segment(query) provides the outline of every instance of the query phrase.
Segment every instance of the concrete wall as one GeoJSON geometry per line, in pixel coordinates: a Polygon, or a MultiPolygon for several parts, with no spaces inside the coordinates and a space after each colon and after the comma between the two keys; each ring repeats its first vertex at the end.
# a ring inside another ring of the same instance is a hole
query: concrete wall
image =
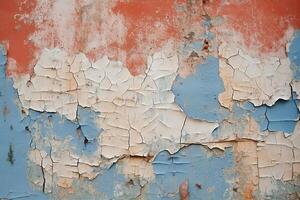
{"type": "Polygon", "coordinates": [[[142,199],[179,199],[183,200],[214,199],[300,199],[300,124],[299,120],[300,92],[300,1],[294,0],[86,0],[0,0],[0,199],[142,199]]]}

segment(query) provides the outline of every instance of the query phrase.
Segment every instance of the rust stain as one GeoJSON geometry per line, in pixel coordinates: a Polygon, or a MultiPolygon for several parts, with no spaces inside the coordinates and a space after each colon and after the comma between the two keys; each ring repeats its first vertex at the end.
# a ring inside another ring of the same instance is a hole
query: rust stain
{"type": "Polygon", "coordinates": [[[10,75],[13,73],[21,74],[26,73],[30,73],[30,65],[34,57],[34,52],[35,48],[33,44],[28,40],[29,35],[34,32],[35,26],[27,20],[21,18],[21,15],[25,13],[30,13],[34,8],[36,4],[36,0],[28,1],[10,0],[8,1],[0,1],[0,19],[1,23],[0,30],[0,41],[6,41],[8,44],[8,56],[14,59],[17,63],[15,68],[11,68],[10,62],[8,63],[7,74],[10,75]]]}
{"type": "Polygon", "coordinates": [[[250,182],[246,185],[244,192],[243,191],[243,196],[244,200],[251,200],[255,199],[253,197],[253,184],[254,183],[250,182]]]}
{"type": "Polygon", "coordinates": [[[237,31],[243,35],[244,41],[247,46],[252,48],[253,47],[263,52],[275,52],[284,47],[286,41],[282,41],[283,38],[286,31],[289,27],[298,28],[300,27],[300,0],[286,0],[282,1],[266,0],[257,0],[239,1],[231,0],[226,4],[220,0],[216,0],[206,4],[206,9],[211,16],[221,16],[225,18],[228,24],[232,26],[237,31]]]}
{"type": "Polygon", "coordinates": [[[180,200],[189,200],[189,187],[187,179],[186,181],[182,182],[179,187],[179,190],[180,200]]]}

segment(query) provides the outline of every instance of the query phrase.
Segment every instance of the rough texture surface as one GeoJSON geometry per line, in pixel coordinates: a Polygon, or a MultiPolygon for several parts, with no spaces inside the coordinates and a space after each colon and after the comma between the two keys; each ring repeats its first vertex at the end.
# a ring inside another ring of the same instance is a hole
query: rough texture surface
{"type": "Polygon", "coordinates": [[[0,199],[169,199],[187,200],[200,199],[300,199],[300,124],[299,119],[300,93],[300,3],[296,0],[274,1],[247,0],[243,1],[229,0],[123,0],[33,0],[0,1],[0,180],[0,199]]]}

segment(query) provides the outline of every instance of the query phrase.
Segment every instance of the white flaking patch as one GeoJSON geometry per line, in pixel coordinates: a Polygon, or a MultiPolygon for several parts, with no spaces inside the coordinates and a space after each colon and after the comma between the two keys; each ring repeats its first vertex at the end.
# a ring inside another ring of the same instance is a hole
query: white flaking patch
{"type": "Polygon", "coordinates": [[[222,43],[219,48],[219,55],[223,58],[220,63],[220,76],[223,78],[225,86],[225,91],[219,95],[219,100],[222,106],[232,109],[232,100],[245,101],[251,101],[256,107],[265,104],[271,107],[278,99],[282,99],[286,100],[289,99],[291,95],[290,90],[290,84],[292,80],[292,72],[290,68],[290,62],[288,58],[267,57],[259,58],[251,57],[243,50],[232,45],[222,43]]]}
{"type": "MultiPolygon", "coordinates": [[[[175,153],[181,148],[183,144],[209,142],[216,141],[211,135],[212,131],[219,126],[219,124],[189,119],[174,102],[175,97],[171,90],[173,82],[177,76],[178,64],[177,56],[165,49],[149,57],[147,73],[133,77],[120,61],[111,61],[105,56],[93,63],[88,60],[84,54],[80,53],[69,57],[62,49],[45,49],[34,68],[33,76],[24,75],[14,78],[14,87],[17,89],[23,108],[49,112],[57,112],[73,122],[76,118],[78,106],[88,107],[97,112],[95,119],[97,125],[103,130],[97,139],[98,145],[95,153],[88,156],[78,156],[72,148],[68,148],[66,141],[50,140],[52,148],[51,162],[46,165],[46,156],[42,158],[46,173],[53,174],[62,179],[57,180],[64,187],[68,187],[71,179],[76,179],[80,176],[93,179],[100,173],[94,167],[108,166],[117,159],[125,155],[140,156],[154,156],[162,150],[167,150],[171,153],[175,153]]],[[[39,158],[30,158],[35,164],[40,165],[39,158]]],[[[36,148],[42,150],[42,144],[36,148]]]]}

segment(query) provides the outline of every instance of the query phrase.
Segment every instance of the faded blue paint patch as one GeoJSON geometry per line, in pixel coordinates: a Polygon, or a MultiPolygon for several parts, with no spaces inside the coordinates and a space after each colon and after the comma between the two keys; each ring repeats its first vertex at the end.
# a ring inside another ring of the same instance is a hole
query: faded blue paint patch
{"type": "Polygon", "coordinates": [[[205,16],[205,20],[204,20],[202,25],[207,31],[205,33],[205,38],[208,38],[206,39],[210,41],[213,40],[215,37],[215,33],[211,32],[212,31],[209,31],[212,26],[211,18],[209,16],[205,16]]]}
{"type": "Polygon", "coordinates": [[[179,76],[177,76],[173,84],[172,89],[175,96],[175,102],[181,107],[188,117],[195,119],[205,120],[211,122],[221,121],[228,115],[228,111],[219,104],[218,99],[218,95],[224,91],[224,87],[222,79],[219,76],[219,62],[217,58],[209,56],[204,63],[198,65],[195,73],[189,76],[184,79],[179,76]]]}
{"type": "Polygon", "coordinates": [[[189,54],[193,51],[198,51],[202,50],[204,42],[201,40],[202,41],[197,41],[186,44],[183,48],[181,53],[187,55],[191,55],[189,54]]]}
{"type": "Polygon", "coordinates": [[[268,130],[269,122],[266,116],[267,108],[265,105],[256,107],[251,103],[250,102],[246,102],[243,106],[244,109],[250,112],[250,113],[255,120],[259,125],[260,127],[260,131],[263,131],[268,130]]]}
{"type": "Polygon", "coordinates": [[[38,132],[43,137],[45,137],[51,134],[53,134],[54,137],[59,140],[64,140],[67,136],[74,137],[75,137],[76,131],[78,126],[79,125],[65,118],[65,117],[55,113],[44,112],[40,112],[32,110],[30,110],[29,115],[31,120],[30,127],[31,132],[38,132]]]}
{"type": "Polygon", "coordinates": [[[170,155],[167,151],[163,151],[158,154],[153,162],[154,173],[155,175],[155,180],[150,184],[148,194],[149,199],[179,199],[178,188],[183,181],[188,180],[189,184],[190,199],[223,199],[229,195],[228,192],[232,190],[230,183],[227,181],[232,181],[233,177],[234,156],[231,148],[227,148],[224,152],[216,152],[209,150],[202,146],[198,145],[191,145],[182,149],[174,155],[170,155]]]}
{"type": "Polygon", "coordinates": [[[295,102],[293,99],[291,99],[287,101],[283,100],[279,100],[274,104],[276,105],[267,108],[266,116],[269,121],[269,124],[268,129],[271,131],[283,131],[287,133],[291,133],[293,132],[295,127],[298,120],[298,116],[299,112],[295,102]]]}
{"type": "Polygon", "coordinates": [[[272,106],[265,106],[265,105],[257,107],[253,106],[253,104],[249,103],[249,102],[244,105],[244,108],[249,111],[250,111],[253,117],[260,126],[260,130],[263,131],[267,130],[272,131],[282,131],[286,133],[293,133],[294,130],[299,117],[299,111],[296,104],[296,100],[292,98],[288,100],[279,100],[272,106]]]}
{"type": "Polygon", "coordinates": [[[300,30],[298,30],[294,33],[294,37],[290,44],[289,49],[288,56],[292,64],[291,67],[294,73],[294,77],[296,80],[300,80],[300,30]]]}
{"type": "Polygon", "coordinates": [[[187,44],[187,48],[190,50],[193,50],[200,51],[203,47],[204,42],[202,41],[196,41],[192,43],[191,42],[188,46],[187,44]]]}
{"type": "Polygon", "coordinates": [[[12,80],[5,77],[6,51],[4,47],[0,45],[0,118],[0,135],[2,139],[0,141],[0,199],[14,199],[16,198],[21,199],[40,200],[47,199],[47,196],[41,192],[34,190],[31,186],[27,179],[27,153],[30,147],[31,136],[27,129],[29,122],[29,118],[23,118],[17,103],[18,102],[16,90],[14,89],[12,80]]]}
{"type": "Polygon", "coordinates": [[[250,113],[248,110],[244,109],[243,105],[241,103],[235,102],[233,105],[232,110],[226,118],[229,122],[230,120],[231,126],[226,123],[220,123],[218,127],[212,132],[212,136],[217,140],[223,139],[227,137],[226,133],[228,133],[236,135],[236,136],[241,138],[245,137],[245,128],[248,127],[248,120],[250,113]]]}
{"type": "Polygon", "coordinates": [[[78,107],[77,116],[78,122],[82,131],[82,132],[89,142],[90,141],[95,140],[99,135],[102,131],[102,129],[97,126],[95,122],[95,120],[97,117],[96,113],[97,114],[99,114],[89,108],[84,108],[80,106],[78,107]]]}
{"type": "MultiPolygon", "coordinates": [[[[68,138],[70,139],[70,144],[72,145],[73,149],[78,155],[85,154],[89,154],[95,152],[99,143],[95,140],[87,140],[82,130],[82,126],[77,123],[78,122],[73,122],[62,116],[56,113],[40,112],[30,110],[29,116],[31,121],[30,123],[29,130],[33,133],[38,133],[42,136],[42,140],[47,137],[53,136],[54,138],[62,141],[68,138]]],[[[93,121],[89,122],[85,122],[83,117],[82,121],[85,125],[87,127],[91,125],[92,126],[91,130],[94,130],[95,124],[94,126],[93,121]]],[[[50,153],[50,144],[43,145],[43,149],[50,153]]],[[[36,144],[32,141],[32,146],[33,148],[36,144]]],[[[84,130],[89,130],[88,128],[84,130]]],[[[98,134],[102,131],[100,130],[98,134]]]]}
{"type": "Polygon", "coordinates": [[[126,182],[126,178],[121,174],[119,174],[116,168],[116,164],[113,164],[109,169],[105,170],[103,174],[97,176],[93,181],[93,183],[97,191],[105,194],[108,199],[113,199],[115,196],[115,189],[118,184],[124,183],[126,182]]]}
{"type": "Polygon", "coordinates": [[[5,68],[5,66],[7,59],[7,53],[6,48],[2,45],[0,45],[0,66],[1,68],[5,68]]]}
{"type": "Polygon", "coordinates": [[[270,180],[272,185],[273,190],[265,195],[265,196],[259,198],[262,199],[283,200],[285,199],[288,200],[297,200],[299,199],[300,183],[300,178],[299,176],[294,179],[296,180],[288,181],[276,180],[274,179],[270,180]]]}

